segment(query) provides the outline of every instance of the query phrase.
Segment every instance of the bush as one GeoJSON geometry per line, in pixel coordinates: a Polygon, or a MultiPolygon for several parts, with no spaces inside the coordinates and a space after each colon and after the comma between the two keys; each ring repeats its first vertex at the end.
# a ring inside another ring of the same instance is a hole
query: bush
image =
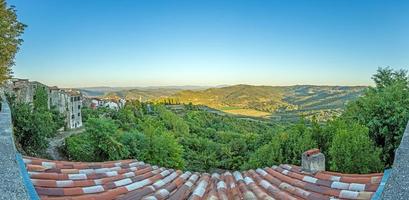
{"type": "Polygon", "coordinates": [[[136,132],[127,132],[121,135],[121,140],[122,144],[126,147],[130,154],[130,157],[152,164],[158,165],[171,168],[184,169],[184,162],[182,158],[182,154],[183,150],[176,140],[171,134],[167,133],[163,133],[159,135],[154,135],[150,137],[142,133],[136,132]]]}
{"type": "Polygon", "coordinates": [[[375,147],[373,142],[370,139],[368,135],[368,129],[360,124],[353,122],[347,122],[339,120],[335,122],[337,125],[337,129],[335,129],[334,137],[330,148],[329,149],[329,154],[331,159],[330,164],[330,170],[335,171],[346,173],[361,173],[378,172],[384,167],[380,159],[381,150],[375,147]]]}
{"type": "Polygon", "coordinates": [[[77,135],[71,136],[65,139],[65,151],[67,155],[70,160],[81,161],[91,162],[92,161],[102,161],[102,159],[98,158],[95,156],[96,152],[96,146],[93,142],[93,141],[89,136],[88,134],[79,134],[77,135]]]}
{"type": "Polygon", "coordinates": [[[66,150],[68,157],[75,160],[88,161],[96,161],[117,160],[124,159],[129,157],[129,152],[127,148],[121,143],[117,141],[118,133],[118,126],[115,125],[113,120],[101,118],[99,119],[93,118],[89,118],[87,122],[85,132],[74,136],[72,136],[66,139],[66,150]]]}
{"type": "Polygon", "coordinates": [[[301,163],[300,159],[303,152],[312,148],[316,148],[317,146],[316,142],[312,139],[312,130],[305,122],[301,122],[301,123],[291,126],[275,135],[271,141],[271,142],[263,146],[256,150],[256,152],[252,154],[245,168],[254,168],[261,167],[270,166],[274,164],[280,164],[284,163],[291,164],[300,165],[301,163]]]}
{"type": "Polygon", "coordinates": [[[183,157],[186,161],[186,168],[190,170],[199,172],[210,171],[216,169],[220,166],[220,161],[217,154],[222,150],[219,144],[211,140],[201,137],[188,136],[181,139],[181,143],[185,149],[183,157]]]}
{"type": "Polygon", "coordinates": [[[14,133],[17,144],[18,142],[26,153],[31,156],[46,156],[45,153],[48,143],[47,138],[52,137],[57,129],[57,124],[54,120],[53,115],[51,112],[42,109],[38,110],[34,110],[31,105],[24,103],[12,103],[12,117],[14,128],[14,133]]]}

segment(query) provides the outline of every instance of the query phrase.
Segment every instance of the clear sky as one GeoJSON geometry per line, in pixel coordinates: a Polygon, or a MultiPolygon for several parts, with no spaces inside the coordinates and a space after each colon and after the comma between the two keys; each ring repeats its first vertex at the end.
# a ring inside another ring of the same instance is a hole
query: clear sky
{"type": "Polygon", "coordinates": [[[8,0],[9,4],[17,6],[19,20],[28,25],[23,37],[25,41],[16,57],[15,76],[35,80],[60,87],[105,86],[215,85],[228,84],[283,85],[306,84],[335,85],[371,85],[371,76],[378,67],[409,68],[409,0],[322,0],[287,0],[188,0],[184,1],[172,0],[66,0],[8,0]]]}

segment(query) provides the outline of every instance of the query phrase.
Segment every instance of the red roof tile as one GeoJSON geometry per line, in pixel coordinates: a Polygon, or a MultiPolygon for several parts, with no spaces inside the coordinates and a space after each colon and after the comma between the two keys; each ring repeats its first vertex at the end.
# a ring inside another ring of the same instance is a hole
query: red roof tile
{"type": "MultiPolygon", "coordinates": [[[[176,200],[185,199],[199,200],[204,199],[264,199],[268,200],[281,199],[285,200],[308,199],[370,199],[378,187],[383,174],[379,173],[362,175],[327,172],[319,172],[315,174],[304,173],[299,166],[285,165],[275,166],[240,172],[227,172],[220,174],[195,173],[157,167],[134,160],[126,160],[95,163],[55,161],[29,157],[25,157],[24,161],[33,184],[41,199],[93,199],[97,200],[112,199],[118,199],[122,200],[135,199],[153,200],[170,199],[176,200]]],[[[312,154],[317,153],[313,150],[312,154]]]]}

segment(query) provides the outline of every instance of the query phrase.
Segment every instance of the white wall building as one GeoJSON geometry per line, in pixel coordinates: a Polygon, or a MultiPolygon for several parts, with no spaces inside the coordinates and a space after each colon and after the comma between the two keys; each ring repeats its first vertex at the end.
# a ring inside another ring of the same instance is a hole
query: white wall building
{"type": "Polygon", "coordinates": [[[59,112],[64,114],[66,117],[66,128],[71,129],[78,128],[82,126],[82,115],[81,111],[82,107],[82,97],[81,93],[76,91],[70,90],[63,90],[56,87],[52,87],[51,89],[50,87],[50,94],[49,96],[50,100],[50,104],[51,106],[56,108],[59,112]]]}

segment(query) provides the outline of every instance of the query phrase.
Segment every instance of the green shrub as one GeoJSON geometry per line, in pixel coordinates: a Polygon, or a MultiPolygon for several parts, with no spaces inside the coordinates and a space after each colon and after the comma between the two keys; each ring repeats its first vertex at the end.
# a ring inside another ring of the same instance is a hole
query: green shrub
{"type": "Polygon", "coordinates": [[[379,172],[384,167],[380,159],[381,150],[375,147],[373,142],[370,139],[368,135],[368,129],[360,124],[353,122],[346,122],[340,120],[336,122],[338,126],[337,127],[331,146],[329,149],[329,154],[331,159],[330,164],[330,170],[335,171],[346,173],[360,173],[379,172]]]}
{"type": "Polygon", "coordinates": [[[70,160],[81,161],[85,161],[89,162],[94,161],[101,161],[103,160],[95,156],[96,154],[96,146],[95,144],[87,134],[79,134],[77,135],[71,136],[65,139],[65,150],[67,155],[70,160]]]}
{"type": "Polygon", "coordinates": [[[252,154],[245,168],[253,168],[262,167],[285,163],[290,164],[301,165],[301,156],[303,152],[312,148],[316,148],[317,145],[312,136],[312,130],[305,122],[301,122],[301,123],[291,126],[275,135],[271,141],[271,142],[263,146],[256,150],[256,152],[252,154]]]}
{"type": "Polygon", "coordinates": [[[47,139],[55,135],[57,128],[57,124],[54,120],[54,115],[47,110],[42,109],[36,110],[30,105],[25,103],[18,103],[12,102],[12,117],[14,128],[14,133],[17,144],[18,142],[26,153],[31,156],[46,156],[45,153],[46,149],[49,145],[47,139]]]}

